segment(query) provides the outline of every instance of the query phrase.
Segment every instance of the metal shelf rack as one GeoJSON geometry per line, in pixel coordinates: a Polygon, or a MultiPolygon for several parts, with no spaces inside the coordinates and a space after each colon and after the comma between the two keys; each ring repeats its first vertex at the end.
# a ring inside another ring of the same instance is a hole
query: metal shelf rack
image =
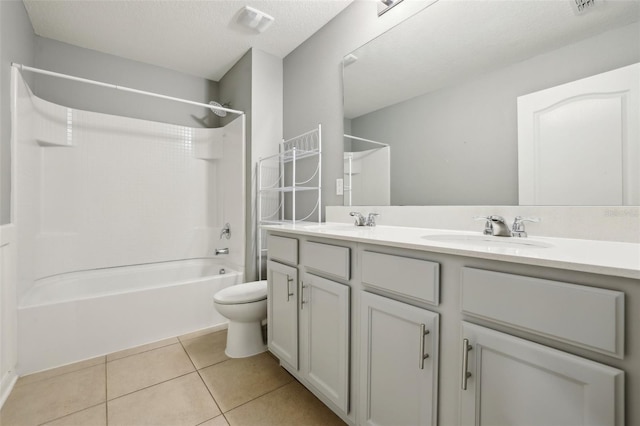
{"type": "Polygon", "coordinates": [[[305,221],[314,221],[314,214],[319,224],[321,220],[322,142],[321,127],[320,123],[317,128],[282,142],[279,147],[279,153],[259,159],[257,174],[258,195],[257,204],[258,238],[258,264],[259,278],[262,279],[263,259],[266,254],[266,232],[262,229],[262,225],[272,224],[293,223],[305,221]],[[301,193],[309,194],[304,197],[300,197],[301,193]]]}

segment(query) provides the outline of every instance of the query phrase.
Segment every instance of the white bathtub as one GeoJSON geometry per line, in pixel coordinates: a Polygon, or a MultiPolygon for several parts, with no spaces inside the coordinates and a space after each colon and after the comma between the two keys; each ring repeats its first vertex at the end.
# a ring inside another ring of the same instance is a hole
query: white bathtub
{"type": "Polygon", "coordinates": [[[214,309],[213,296],[217,290],[243,282],[243,274],[233,270],[212,259],[196,259],[69,273],[39,280],[20,302],[18,309],[19,371],[21,375],[51,368],[202,329],[214,327],[225,328],[227,320],[214,309]],[[224,268],[225,274],[218,273],[224,268]]]}

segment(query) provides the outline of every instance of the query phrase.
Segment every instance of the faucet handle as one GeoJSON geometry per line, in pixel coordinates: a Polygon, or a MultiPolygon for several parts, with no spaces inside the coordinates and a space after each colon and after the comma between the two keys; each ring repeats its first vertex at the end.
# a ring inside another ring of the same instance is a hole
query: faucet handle
{"type": "Polygon", "coordinates": [[[368,216],[366,221],[366,225],[369,226],[375,226],[376,224],[376,216],[379,216],[379,213],[368,213],[368,216]]]}
{"type": "Polygon", "coordinates": [[[473,219],[476,220],[485,220],[485,227],[483,231],[484,236],[485,235],[492,235],[493,233],[493,228],[492,223],[491,216],[474,216],[473,219]]]}
{"type": "Polygon", "coordinates": [[[527,237],[525,230],[524,222],[532,222],[537,223],[542,220],[538,217],[528,217],[516,216],[513,223],[512,228],[512,236],[519,237],[527,237]]]}
{"type": "Polygon", "coordinates": [[[476,220],[482,220],[498,222],[505,223],[505,221],[504,217],[497,215],[492,215],[488,216],[474,216],[473,219],[476,220]]]}

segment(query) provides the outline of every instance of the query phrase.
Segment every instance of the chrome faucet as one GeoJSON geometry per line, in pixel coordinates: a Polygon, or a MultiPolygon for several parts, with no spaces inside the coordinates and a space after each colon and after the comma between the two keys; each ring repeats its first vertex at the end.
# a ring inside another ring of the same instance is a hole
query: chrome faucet
{"type": "Polygon", "coordinates": [[[373,227],[376,226],[376,221],[375,217],[379,215],[378,213],[369,213],[367,217],[366,218],[359,212],[350,212],[350,216],[355,217],[355,225],[358,226],[369,226],[373,227]]]}
{"type": "Polygon", "coordinates": [[[218,255],[225,254],[229,254],[229,248],[217,248],[215,249],[215,253],[216,257],[218,255]]]}
{"type": "Polygon", "coordinates": [[[525,230],[524,222],[533,222],[535,223],[540,222],[541,219],[537,217],[526,217],[516,216],[513,223],[511,231],[511,237],[527,237],[525,230]]]}
{"type": "Polygon", "coordinates": [[[486,220],[485,225],[483,232],[484,235],[501,236],[510,237],[511,233],[503,217],[496,215],[491,215],[489,216],[482,216],[474,217],[475,220],[486,220]]]}
{"type": "Polygon", "coordinates": [[[229,240],[231,236],[230,224],[228,223],[226,223],[222,229],[220,235],[220,239],[222,239],[224,237],[229,240]]]}
{"type": "Polygon", "coordinates": [[[350,216],[355,217],[355,225],[358,226],[365,226],[366,220],[366,218],[359,212],[350,212],[350,216]]]}

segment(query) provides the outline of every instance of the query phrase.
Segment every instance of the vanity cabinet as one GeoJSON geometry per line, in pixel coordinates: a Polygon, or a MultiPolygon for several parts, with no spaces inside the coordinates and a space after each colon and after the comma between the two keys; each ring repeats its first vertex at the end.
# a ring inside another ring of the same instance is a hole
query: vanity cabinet
{"type": "Polygon", "coordinates": [[[350,341],[351,336],[350,305],[350,286],[329,278],[349,279],[350,268],[349,248],[277,236],[268,235],[269,258],[267,271],[268,287],[268,348],[296,378],[317,394],[323,401],[331,403],[345,417],[350,409],[350,341]],[[297,254],[300,245],[301,252],[300,261],[297,254]]]}
{"type": "Polygon", "coordinates": [[[281,361],[283,366],[349,425],[479,425],[583,425],[616,426],[639,424],[640,408],[635,402],[640,394],[640,335],[637,321],[629,321],[640,313],[640,281],[636,278],[563,268],[566,262],[553,267],[513,262],[518,257],[487,254],[488,258],[475,258],[468,252],[437,251],[437,247],[420,246],[407,237],[407,243],[384,240],[391,230],[355,229],[348,238],[341,227],[334,235],[309,230],[269,228],[269,272],[269,348],[281,361]]]}
{"type": "Polygon", "coordinates": [[[461,425],[493,426],[498,425],[624,425],[624,412],[621,404],[624,392],[623,371],[551,348],[463,321],[461,392],[461,425]]]}
{"type": "Polygon", "coordinates": [[[363,291],[361,295],[360,350],[360,367],[361,381],[359,389],[360,399],[359,416],[361,425],[403,425],[412,426],[437,424],[437,396],[439,315],[421,308],[363,291]]]}

